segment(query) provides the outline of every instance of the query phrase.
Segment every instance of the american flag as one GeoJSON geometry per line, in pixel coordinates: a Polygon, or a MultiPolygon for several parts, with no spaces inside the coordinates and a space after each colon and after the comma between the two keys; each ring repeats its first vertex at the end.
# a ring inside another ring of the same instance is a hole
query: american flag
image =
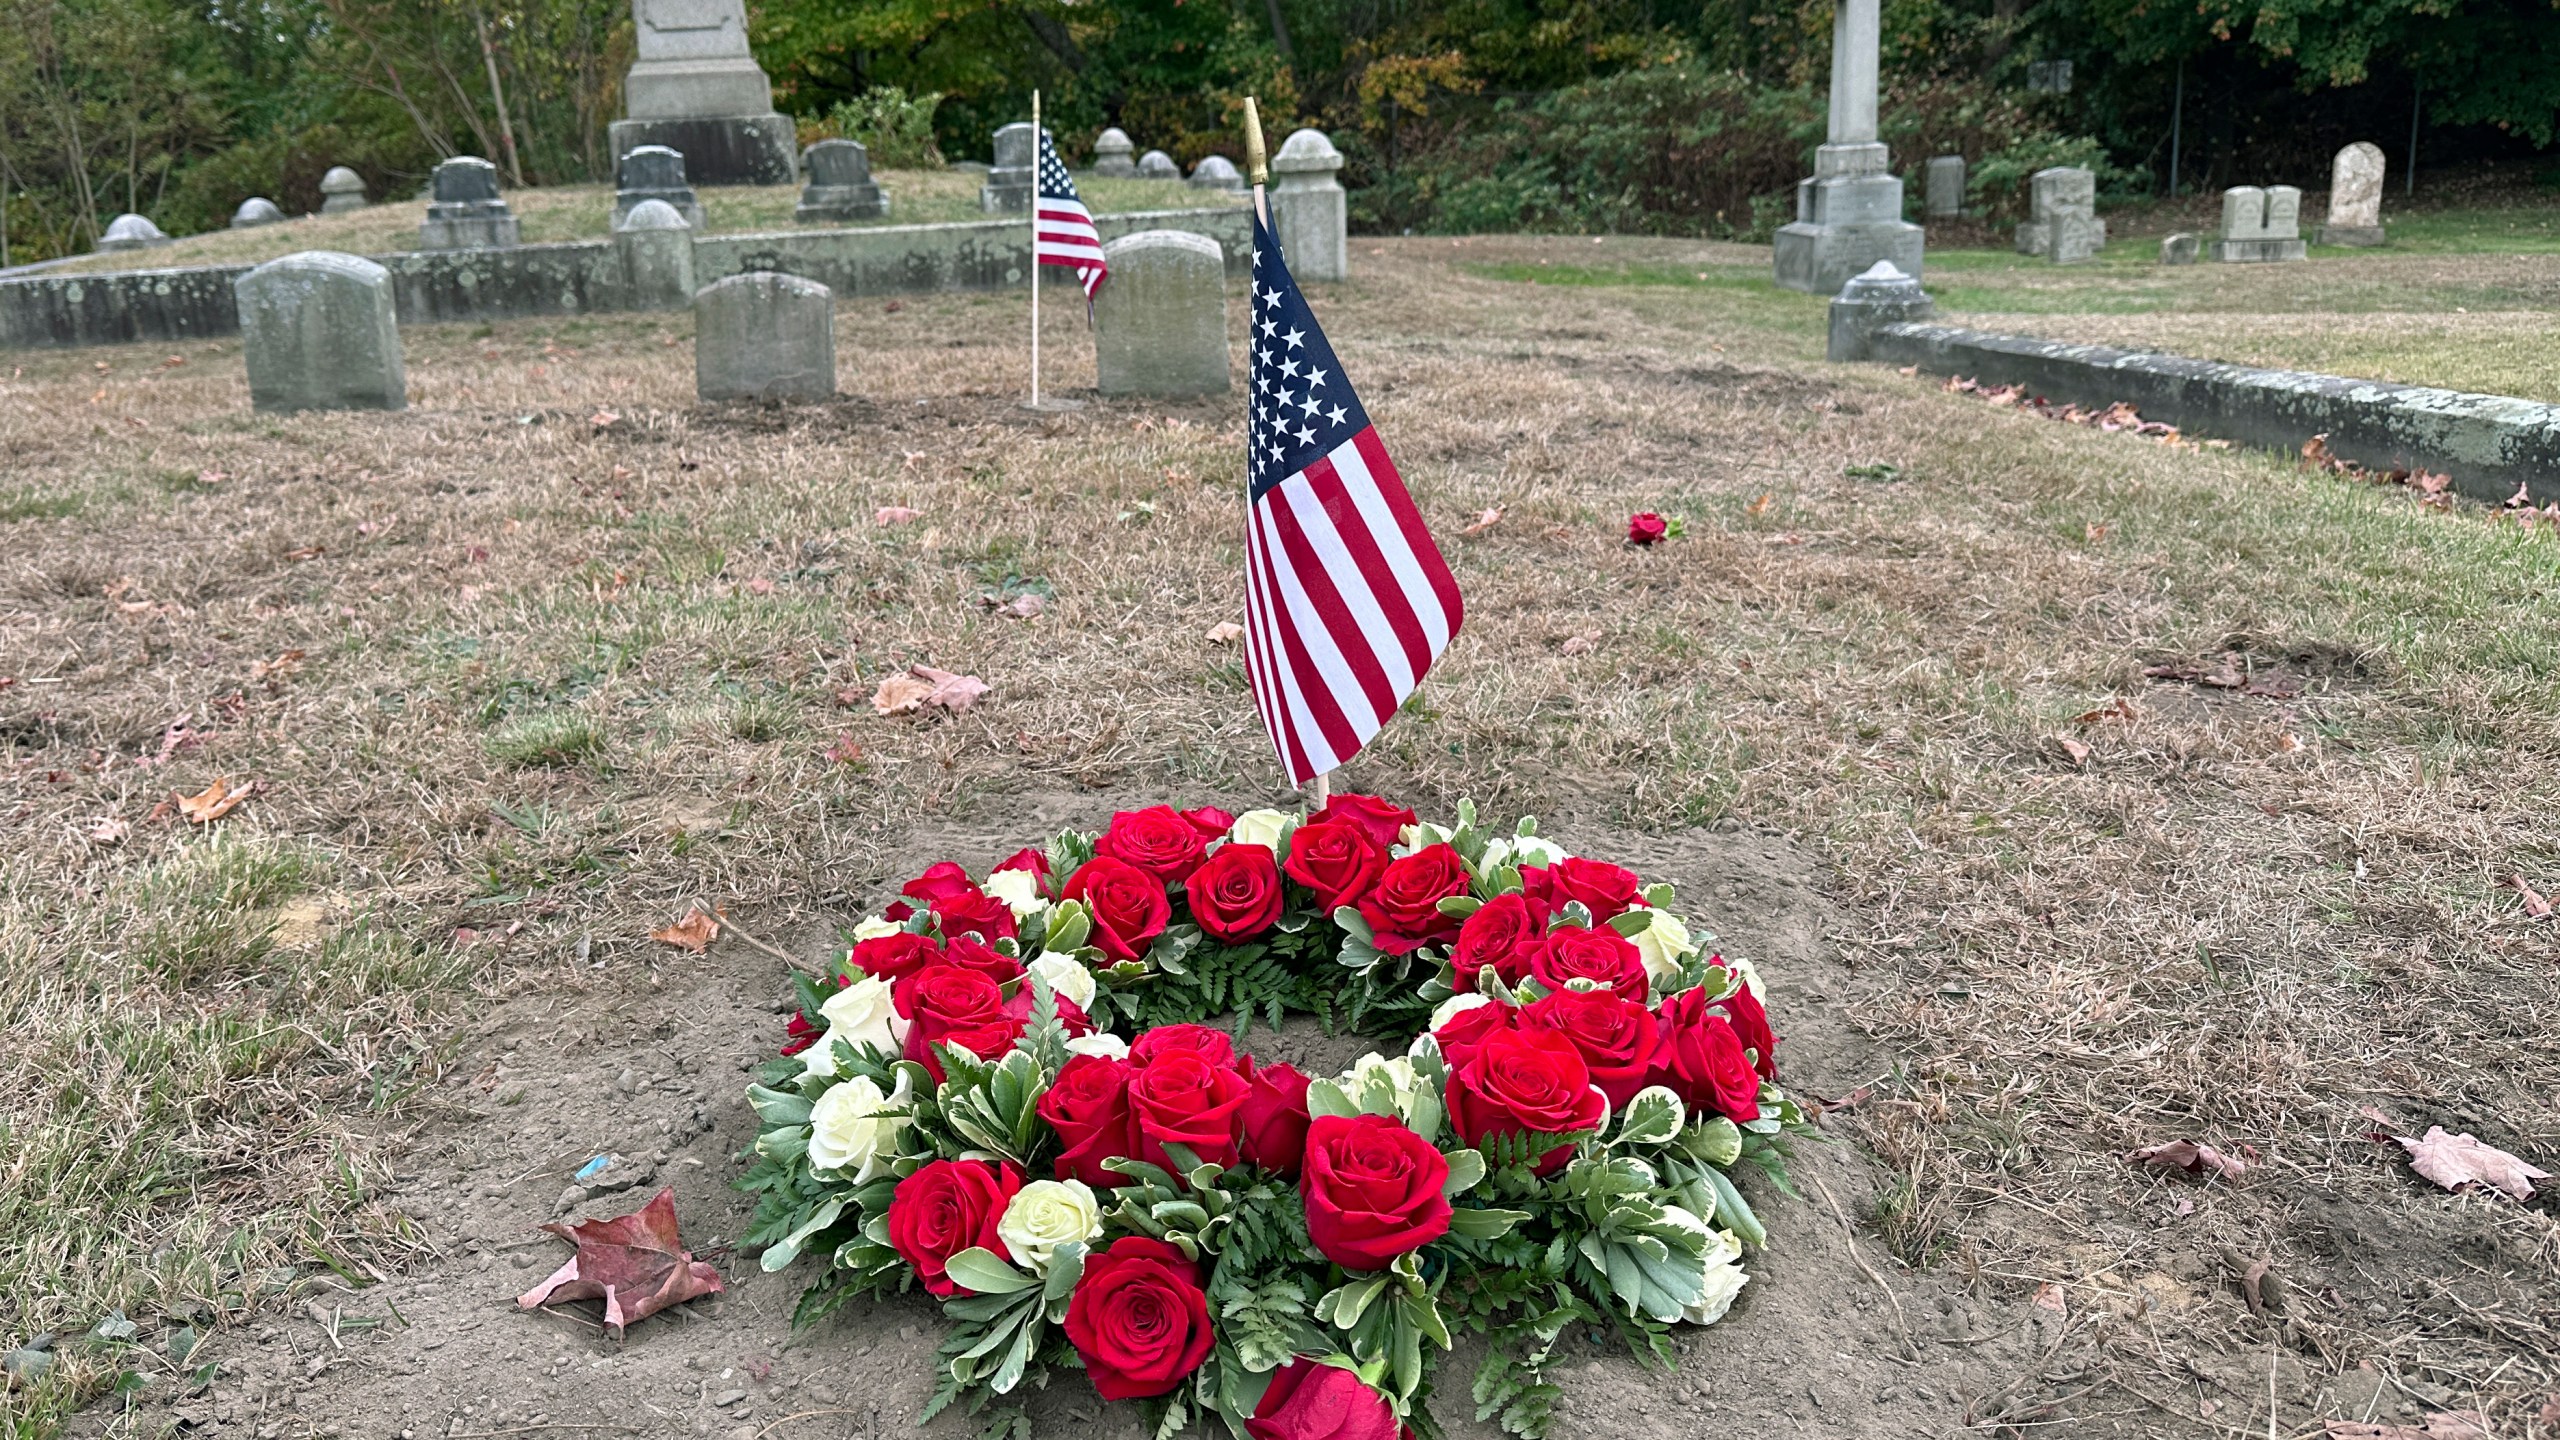
{"type": "Polygon", "coordinates": [[[1247,659],[1258,708],[1292,784],[1302,785],[1346,761],[1379,732],[1462,623],[1462,604],[1454,579],[1287,268],[1273,234],[1256,216],[1249,332],[1250,362],[1247,659]]]}
{"type": "Polygon", "coordinates": [[[1039,153],[1036,166],[1035,229],[1035,263],[1075,268],[1089,302],[1108,275],[1108,267],[1096,227],[1055,147],[1051,135],[1044,126],[1039,133],[1039,153]]]}

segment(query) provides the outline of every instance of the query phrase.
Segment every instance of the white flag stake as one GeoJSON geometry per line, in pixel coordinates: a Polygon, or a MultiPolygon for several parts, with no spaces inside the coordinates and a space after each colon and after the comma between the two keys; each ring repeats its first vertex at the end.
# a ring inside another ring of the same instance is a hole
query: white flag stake
{"type": "Polygon", "coordinates": [[[1030,356],[1031,365],[1030,408],[1040,409],[1040,269],[1038,234],[1040,219],[1038,193],[1042,134],[1039,90],[1032,92],[1033,158],[1034,191],[1030,212],[1032,234],[1030,270],[1031,316],[1030,356]]]}

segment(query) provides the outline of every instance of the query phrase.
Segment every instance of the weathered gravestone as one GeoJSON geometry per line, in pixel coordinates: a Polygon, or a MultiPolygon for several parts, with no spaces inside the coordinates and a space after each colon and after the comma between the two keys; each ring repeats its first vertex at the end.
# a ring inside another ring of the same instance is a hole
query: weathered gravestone
{"type": "Polygon", "coordinates": [[[115,217],[100,236],[95,246],[96,251],[102,253],[129,251],[171,244],[171,238],[147,218],[138,214],[128,213],[115,217]]]}
{"type": "Polygon", "coordinates": [[[1187,182],[1193,188],[1233,192],[1245,189],[1245,181],[1235,165],[1224,156],[1212,154],[1197,162],[1187,182]]]}
{"type": "Polygon", "coordinates": [[[1031,209],[1035,188],[1034,168],[1037,146],[1032,126],[1026,122],[1017,122],[998,128],[993,137],[994,162],[980,191],[981,209],[988,213],[1026,213],[1031,209]]]}
{"type": "Polygon", "coordinates": [[[1904,274],[1889,261],[1881,261],[1848,282],[1829,307],[1826,359],[1840,362],[1870,359],[1872,338],[1883,326],[1929,319],[1934,314],[1934,304],[1915,279],[1904,274]]]}
{"type": "Polygon", "coordinates": [[[620,230],[635,207],[648,200],[660,200],[678,213],[694,230],[706,227],[701,204],[687,180],[685,156],[661,144],[637,147],[619,157],[616,167],[617,190],[612,229],[620,230]]]}
{"type": "Polygon", "coordinates": [[[1347,195],[1337,177],[1345,159],[1323,132],[1308,127],[1292,133],[1268,163],[1274,181],[1269,197],[1273,226],[1292,276],[1301,281],[1339,281],[1347,278],[1347,195]]]}
{"type": "Polygon", "coordinates": [[[2307,248],[2298,233],[2300,192],[2297,187],[2283,186],[2264,188],[2241,186],[2224,191],[2222,229],[2210,247],[2210,257],[2218,262],[2237,263],[2298,261],[2305,258],[2307,248]]]}
{"type": "Polygon", "coordinates": [[[2349,246],[2379,246],[2386,240],[2379,212],[2386,165],[2384,152],[2371,142],[2356,142],[2341,149],[2334,158],[2327,222],[2315,233],[2319,243],[2349,246]]]}
{"type": "Polygon", "coordinates": [[[419,249],[434,250],[511,247],[520,243],[520,222],[499,193],[496,166],[480,157],[461,156],[441,162],[433,171],[431,200],[420,228],[419,249]]]}
{"type": "Polygon", "coordinates": [[[1131,178],[1139,172],[1133,158],[1134,146],[1129,136],[1121,129],[1114,127],[1105,129],[1095,140],[1093,171],[1098,177],[1131,178]]]}
{"type": "Polygon", "coordinates": [[[1127,235],[1104,245],[1111,277],[1095,297],[1093,317],[1099,390],[1106,395],[1191,396],[1226,392],[1230,386],[1223,251],[1216,241],[1192,232],[1157,230],[1127,235]]]}
{"type": "Polygon", "coordinates": [[[700,400],[826,400],[835,392],[834,309],[830,289],[814,281],[775,272],[759,271],[731,276],[706,287],[695,296],[697,393],[700,400]]]}
{"type": "Polygon", "coordinates": [[[2052,263],[2071,263],[2095,257],[2104,245],[2106,227],[2094,215],[2094,172],[2080,167],[2049,167],[2031,176],[2031,218],[2017,227],[2014,246],[2019,253],[2038,255],[2052,263]]]}
{"type": "Polygon", "coordinates": [[[241,203],[230,219],[229,226],[234,229],[258,227],[282,222],[286,218],[282,211],[269,199],[253,196],[241,203]]]}
{"type": "Polygon", "coordinates": [[[742,0],[633,0],[637,56],[625,83],[627,117],[610,125],[610,143],[616,159],[644,146],[665,146],[685,155],[693,183],[713,185],[787,185],[794,177],[796,130],[791,120],[774,112],[769,81],[751,56],[742,0]]]}
{"type": "Polygon", "coordinates": [[[1180,181],[1184,178],[1178,163],[1167,153],[1161,150],[1150,150],[1141,157],[1137,164],[1137,175],[1141,178],[1160,180],[1180,181]]]}
{"type": "Polygon", "coordinates": [[[337,214],[363,209],[368,205],[365,183],[357,172],[347,166],[333,166],[324,175],[319,185],[324,197],[320,210],[320,214],[337,214]]]}
{"type": "Polygon", "coordinates": [[[253,407],[262,411],[405,408],[405,378],[389,271],[369,260],[339,252],[307,251],[264,263],[238,278],[233,286],[253,407]]]}
{"type": "Polygon", "coordinates": [[[1925,165],[1925,213],[1929,219],[1957,218],[1962,213],[1966,178],[1966,162],[1961,155],[1945,155],[1930,158],[1925,165]]]}
{"type": "Polygon", "coordinates": [[[866,146],[852,140],[832,139],[815,142],[803,152],[802,161],[807,180],[795,211],[795,219],[803,223],[826,223],[886,217],[890,212],[889,198],[871,176],[866,146]]]}
{"type": "Polygon", "coordinates": [[[2192,265],[2198,262],[2202,246],[2198,235],[2186,232],[2173,232],[2162,239],[2159,260],[2160,264],[2175,266],[2192,265]]]}
{"type": "Polygon", "coordinates": [[[1916,278],[1922,271],[1924,235],[1920,227],[1902,219],[1902,180],[1890,172],[1888,147],[1878,138],[1878,83],[1880,48],[1880,0],[1835,0],[1827,140],[1816,152],[1815,174],[1798,184],[1796,221],[1778,230],[1773,245],[1774,278],[1780,286],[1823,295],[1836,295],[1843,285],[1879,260],[1891,260],[1902,273],[1916,278]]]}
{"type": "Polygon", "coordinates": [[[693,233],[685,218],[665,201],[650,199],[635,205],[616,231],[615,240],[635,304],[642,308],[671,309],[689,304],[693,294],[693,233]]]}

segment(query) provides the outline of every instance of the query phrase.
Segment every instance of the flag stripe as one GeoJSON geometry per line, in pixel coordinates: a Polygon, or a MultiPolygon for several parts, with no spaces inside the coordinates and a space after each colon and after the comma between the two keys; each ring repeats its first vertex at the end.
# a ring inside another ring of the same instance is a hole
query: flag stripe
{"type": "Polygon", "coordinates": [[[1310,466],[1308,473],[1320,488],[1339,493],[1338,512],[1353,512],[1361,523],[1335,528],[1389,633],[1370,637],[1381,653],[1401,659],[1401,666],[1389,666],[1400,694],[1409,694],[1446,641],[1445,631],[1439,629],[1438,599],[1425,588],[1418,596],[1413,589],[1416,566],[1355,446],[1347,443],[1330,456],[1310,466]]]}
{"type": "Polygon", "coordinates": [[[1355,735],[1330,693],[1320,689],[1312,691],[1300,681],[1315,670],[1285,604],[1281,601],[1268,532],[1257,510],[1253,539],[1265,562],[1260,600],[1264,623],[1273,639],[1272,659],[1282,678],[1277,688],[1280,713],[1287,726],[1298,766],[1294,774],[1303,779],[1333,768],[1339,757],[1357,749],[1361,738],[1355,735]]]}
{"type": "Polygon", "coordinates": [[[1463,602],[1451,572],[1401,480],[1400,475],[1371,426],[1352,438],[1363,463],[1363,468],[1396,521],[1393,532],[1403,540],[1406,554],[1396,568],[1400,575],[1423,577],[1435,597],[1438,620],[1430,653],[1436,658],[1463,622],[1463,602]]]}
{"type": "Polygon", "coordinates": [[[1036,160],[1033,256],[1034,264],[1073,268],[1089,302],[1108,275],[1108,262],[1089,210],[1076,194],[1073,181],[1057,155],[1052,137],[1044,128],[1039,135],[1039,153],[1036,160]]]}
{"type": "Polygon", "coordinates": [[[1262,513],[1266,551],[1282,563],[1274,564],[1275,617],[1290,661],[1295,691],[1305,697],[1328,748],[1335,754],[1350,754],[1375,733],[1381,721],[1366,683],[1343,653],[1327,613],[1308,592],[1300,556],[1291,553],[1281,522],[1287,511],[1266,504],[1262,513]]]}
{"type": "Polygon", "coordinates": [[[1357,686],[1368,713],[1363,738],[1393,712],[1412,677],[1395,675],[1385,664],[1378,642],[1395,643],[1374,595],[1363,583],[1318,492],[1312,468],[1280,486],[1264,505],[1290,561],[1289,576],[1321,630],[1322,646],[1311,644],[1329,678],[1339,675],[1357,686]],[[1323,651],[1330,649],[1336,663],[1327,666],[1323,651]]]}

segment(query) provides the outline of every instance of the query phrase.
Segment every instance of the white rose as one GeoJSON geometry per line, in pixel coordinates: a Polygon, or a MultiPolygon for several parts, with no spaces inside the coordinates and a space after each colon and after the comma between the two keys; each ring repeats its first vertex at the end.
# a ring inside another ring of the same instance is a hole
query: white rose
{"type": "Polygon", "coordinates": [[[1724,1317],[1749,1278],[1741,1264],[1742,1246],[1731,1231],[1718,1230],[1713,1232],[1711,1248],[1705,1258],[1707,1266],[1704,1293],[1698,1301],[1684,1308],[1681,1318],[1686,1322],[1703,1326],[1712,1324],[1724,1317]]]}
{"type": "Polygon", "coordinates": [[[1628,937],[1638,950],[1649,976],[1657,986],[1667,983],[1678,974],[1680,958],[1696,950],[1683,921],[1668,911],[1653,909],[1644,911],[1651,916],[1648,928],[1628,937]]]}
{"type": "Polygon", "coordinates": [[[1339,1077],[1339,1083],[1355,1104],[1360,1104],[1363,1090],[1373,1075],[1382,1076],[1392,1093],[1394,1106],[1398,1113],[1408,1113],[1420,1084],[1411,1059],[1407,1055],[1390,1059],[1372,1051],[1358,1060],[1350,1071],[1339,1077]]]}
{"type": "Polygon", "coordinates": [[[885,1095],[869,1077],[855,1077],[829,1088],[813,1106],[808,1154],[813,1171],[855,1170],[850,1179],[857,1184],[867,1183],[885,1170],[900,1131],[910,1122],[904,1115],[882,1117],[879,1112],[888,1107],[903,1107],[909,1100],[909,1081],[902,1070],[894,1094],[885,1095]]]}
{"type": "Polygon", "coordinates": [[[1728,955],[1717,956],[1717,963],[1731,972],[1742,988],[1750,990],[1756,998],[1766,1000],[1767,994],[1762,980],[1752,963],[1745,959],[1728,955]]]}
{"type": "Polygon", "coordinates": [[[1068,1040],[1066,1048],[1072,1053],[1106,1059],[1125,1059],[1129,1053],[1129,1044],[1122,1037],[1106,1032],[1097,1032],[1068,1040]]]}
{"type": "Polygon", "coordinates": [[[1490,996],[1479,993],[1456,994],[1444,1001],[1435,1009],[1426,1028],[1427,1032],[1435,1032],[1458,1015],[1475,1008],[1494,1003],[1490,996]]]}
{"type": "Polygon", "coordinates": [[[1541,837],[1504,836],[1488,841],[1483,860],[1483,867],[1487,872],[1502,865],[1550,867],[1570,855],[1558,845],[1541,837]]]}
{"type": "Polygon", "coordinates": [[[1430,846],[1449,842],[1453,836],[1450,831],[1429,822],[1418,822],[1401,827],[1398,837],[1398,855],[1413,853],[1430,846]]]}
{"type": "Polygon", "coordinates": [[[1257,844],[1276,849],[1283,829],[1292,817],[1273,809],[1257,809],[1238,816],[1228,832],[1228,839],[1236,843],[1257,844]]]}
{"type": "Polygon", "coordinates": [[[1103,1224],[1098,1201],[1092,1190],[1080,1180],[1044,1180],[1027,1183],[1012,1197],[997,1225],[997,1233],[1013,1260],[1038,1275],[1046,1276],[1056,1247],[1062,1244],[1088,1242],[1102,1234],[1103,1224]]]}
{"type": "Polygon", "coordinates": [[[1091,972],[1073,956],[1044,951],[1028,965],[1028,972],[1039,977],[1055,995],[1076,1005],[1079,1009],[1090,1010],[1096,996],[1097,984],[1091,972]]]}
{"type": "Polygon", "coordinates": [[[1027,869],[1003,869],[992,872],[981,887],[984,893],[1004,901],[1018,918],[1046,909],[1046,899],[1041,895],[1039,878],[1027,869]]]}
{"type": "Polygon", "coordinates": [[[856,942],[884,937],[901,933],[901,926],[884,918],[875,916],[867,918],[855,927],[852,934],[856,942]]]}

